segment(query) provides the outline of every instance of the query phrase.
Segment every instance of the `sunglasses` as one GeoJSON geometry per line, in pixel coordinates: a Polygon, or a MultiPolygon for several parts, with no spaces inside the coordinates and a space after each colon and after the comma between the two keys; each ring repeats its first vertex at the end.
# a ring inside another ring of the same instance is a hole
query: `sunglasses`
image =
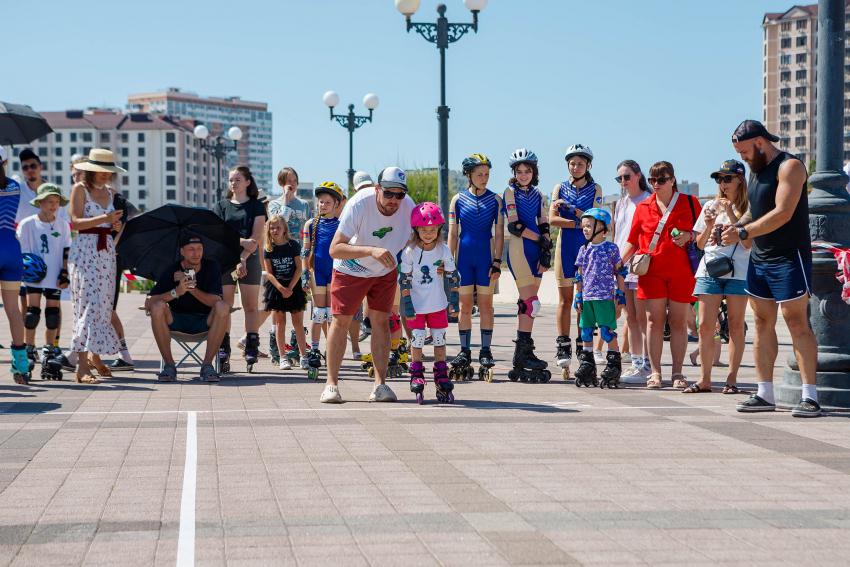
{"type": "Polygon", "coordinates": [[[715,180],[718,185],[722,183],[731,183],[734,178],[734,177],[730,175],[725,175],[727,176],[718,176],[715,180]]]}
{"type": "Polygon", "coordinates": [[[663,185],[670,181],[674,177],[668,176],[664,177],[649,177],[648,179],[651,185],[663,185]]]}
{"type": "Polygon", "coordinates": [[[382,192],[384,197],[388,199],[395,199],[400,201],[404,199],[406,195],[406,192],[393,192],[386,189],[382,188],[382,192]]]}
{"type": "Polygon", "coordinates": [[[615,181],[618,183],[627,182],[631,179],[632,175],[630,174],[626,174],[622,176],[615,177],[615,181]]]}
{"type": "Polygon", "coordinates": [[[33,170],[37,170],[40,164],[32,164],[28,165],[24,163],[21,167],[22,171],[26,171],[31,169],[33,170]]]}

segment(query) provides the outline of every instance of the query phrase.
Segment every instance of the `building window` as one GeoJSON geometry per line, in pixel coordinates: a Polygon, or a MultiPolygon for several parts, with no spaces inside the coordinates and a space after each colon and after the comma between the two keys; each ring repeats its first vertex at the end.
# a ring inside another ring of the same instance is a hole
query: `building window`
{"type": "Polygon", "coordinates": [[[143,205],[139,205],[139,212],[142,213],[144,212],[149,209],[147,207],[143,205]]]}
{"type": "Polygon", "coordinates": [[[780,74],[780,81],[783,82],[788,82],[790,79],[790,71],[782,71],[780,74]]]}
{"type": "Polygon", "coordinates": [[[129,162],[125,161],[122,161],[121,164],[122,169],[129,170],[129,162]]]}
{"type": "Polygon", "coordinates": [[[802,53],[800,54],[796,54],[796,63],[801,64],[803,64],[807,62],[807,55],[806,53],[802,53]]]}
{"type": "Polygon", "coordinates": [[[190,192],[188,190],[186,193],[186,201],[188,202],[192,200],[192,196],[190,192]]]}
{"type": "Polygon", "coordinates": [[[166,175],[166,185],[169,186],[175,186],[176,184],[176,176],[172,175],[168,175],[167,177],[166,175]]]}
{"type": "Polygon", "coordinates": [[[61,161],[58,161],[54,162],[54,170],[57,171],[61,171],[62,169],[62,163],[61,161]]]}
{"type": "Polygon", "coordinates": [[[145,135],[143,132],[139,132],[141,133],[138,133],[137,138],[138,142],[145,142],[145,135]]]}
{"type": "Polygon", "coordinates": [[[798,114],[805,113],[806,111],[806,103],[799,103],[795,105],[795,112],[798,114]]]}
{"type": "Polygon", "coordinates": [[[100,141],[103,142],[110,142],[110,134],[107,132],[101,132],[100,135],[100,141]]]}
{"type": "Polygon", "coordinates": [[[138,184],[140,185],[144,185],[146,184],[146,180],[145,176],[140,175],[139,177],[138,175],[138,184]]]}
{"type": "Polygon", "coordinates": [[[807,94],[807,87],[803,86],[801,87],[796,87],[795,89],[795,93],[796,97],[801,98],[805,98],[807,94]]]}
{"type": "Polygon", "coordinates": [[[13,164],[13,171],[19,171],[20,169],[20,164],[18,161],[14,161],[13,164]]]}
{"type": "Polygon", "coordinates": [[[139,147],[138,150],[138,156],[140,157],[144,157],[145,155],[145,148],[143,147],[139,147]]]}
{"type": "Polygon", "coordinates": [[[166,134],[166,143],[175,143],[176,141],[176,134],[173,132],[169,132],[167,133],[166,134]]]}
{"type": "Polygon", "coordinates": [[[195,166],[193,168],[193,174],[196,175],[198,174],[198,168],[199,167],[195,166]]]}
{"type": "Polygon", "coordinates": [[[130,198],[130,191],[128,190],[122,190],[122,194],[126,200],[130,198]]]}
{"type": "Polygon", "coordinates": [[[196,190],[198,187],[198,181],[196,178],[193,183],[193,186],[196,190]]]}
{"type": "Polygon", "coordinates": [[[121,150],[121,156],[124,157],[129,157],[129,148],[125,147],[122,147],[121,150]]]}
{"type": "Polygon", "coordinates": [[[186,159],[191,159],[191,154],[189,149],[187,149],[186,152],[186,159]]]}
{"type": "Polygon", "coordinates": [[[186,171],[187,173],[191,173],[191,165],[188,163],[186,163],[186,171]]]}
{"type": "Polygon", "coordinates": [[[186,144],[190,144],[191,142],[190,137],[187,133],[186,138],[186,144]]]}
{"type": "Polygon", "coordinates": [[[781,41],[781,48],[783,49],[792,47],[791,46],[791,39],[789,38],[782,38],[781,41]]]}
{"type": "Polygon", "coordinates": [[[138,162],[138,170],[141,171],[145,171],[146,169],[146,162],[142,161],[138,162]]]}
{"type": "Polygon", "coordinates": [[[49,167],[49,162],[46,162],[46,161],[42,163],[43,171],[48,171],[49,167]]]}
{"type": "Polygon", "coordinates": [[[791,60],[791,55],[789,54],[787,55],[781,55],[780,58],[780,65],[786,65],[790,64],[791,60]]]}
{"type": "Polygon", "coordinates": [[[166,191],[166,199],[169,200],[176,200],[176,190],[170,189],[166,191]]]}
{"type": "Polygon", "coordinates": [[[62,156],[62,147],[54,147],[54,155],[57,156],[62,156]]]}
{"type": "Polygon", "coordinates": [[[798,120],[796,121],[795,122],[795,129],[799,131],[800,130],[805,130],[807,121],[805,120],[798,120]]]}
{"type": "Polygon", "coordinates": [[[146,190],[139,190],[138,192],[140,201],[141,200],[144,200],[146,197],[146,190]]]}
{"type": "Polygon", "coordinates": [[[82,136],[82,141],[85,142],[92,142],[93,138],[92,133],[83,133],[82,136]]]}
{"type": "Polygon", "coordinates": [[[781,122],[780,123],[780,132],[784,132],[789,130],[790,128],[790,121],[783,121],[781,122]]]}
{"type": "Polygon", "coordinates": [[[166,157],[176,157],[176,148],[174,147],[167,147],[166,150],[166,157]]]}
{"type": "Polygon", "coordinates": [[[788,87],[780,89],[780,97],[785,98],[790,97],[791,91],[790,87],[788,87]]]}
{"type": "Polygon", "coordinates": [[[806,36],[796,37],[796,47],[805,47],[807,38],[806,36]]]}
{"type": "Polygon", "coordinates": [[[87,157],[90,153],[92,148],[90,147],[83,147],[82,149],[82,153],[87,157]]]}
{"type": "MultiPolygon", "coordinates": [[[[122,179],[122,185],[129,185],[130,181],[130,177],[125,175],[126,176],[122,176],[121,181],[122,179]]],[[[124,196],[127,197],[127,195],[124,196]]]]}
{"type": "Polygon", "coordinates": [[[801,81],[805,81],[807,78],[807,70],[798,70],[795,72],[795,76],[796,80],[801,81]]]}
{"type": "Polygon", "coordinates": [[[205,191],[207,188],[207,182],[205,179],[202,183],[202,186],[205,191]]]}
{"type": "Polygon", "coordinates": [[[54,176],[54,183],[58,185],[61,185],[62,181],[62,176],[54,176]]]}
{"type": "Polygon", "coordinates": [[[806,137],[804,136],[797,136],[799,137],[795,137],[795,146],[798,147],[805,147],[806,143],[806,137]]]}
{"type": "Polygon", "coordinates": [[[804,19],[800,19],[802,20],[797,20],[796,24],[796,28],[798,31],[807,29],[808,20],[804,19]]]}
{"type": "Polygon", "coordinates": [[[56,143],[61,143],[62,141],[62,133],[55,133],[54,135],[54,139],[56,143]]]}
{"type": "Polygon", "coordinates": [[[172,161],[167,161],[166,164],[166,171],[176,171],[176,162],[172,161]]]}
{"type": "Polygon", "coordinates": [[[845,117],[844,120],[844,124],[845,128],[850,127],[850,117],[845,117]]]}
{"type": "Polygon", "coordinates": [[[76,142],[77,140],[77,133],[75,132],[70,132],[72,133],[68,134],[69,138],[72,142],[76,142]]]}
{"type": "Polygon", "coordinates": [[[790,31],[791,27],[791,22],[789,21],[784,21],[786,22],[781,22],[780,26],[780,30],[784,32],[790,31]]]}
{"type": "Polygon", "coordinates": [[[71,154],[72,156],[77,153],[77,147],[75,146],[73,146],[69,148],[70,152],[70,156],[71,154]]]}
{"type": "Polygon", "coordinates": [[[127,133],[121,133],[120,136],[120,141],[123,143],[128,143],[129,141],[129,134],[127,133]]]}

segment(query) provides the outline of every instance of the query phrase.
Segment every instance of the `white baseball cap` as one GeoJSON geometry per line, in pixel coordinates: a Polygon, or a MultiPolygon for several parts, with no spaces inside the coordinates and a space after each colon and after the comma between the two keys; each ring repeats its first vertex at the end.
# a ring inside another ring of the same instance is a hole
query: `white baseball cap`
{"type": "Polygon", "coordinates": [[[385,188],[398,188],[407,190],[406,175],[404,171],[397,167],[386,167],[379,175],[378,180],[378,184],[385,188]]]}
{"type": "Polygon", "coordinates": [[[5,162],[6,162],[8,158],[7,153],[4,147],[0,145],[0,163],[5,162]]]}
{"type": "Polygon", "coordinates": [[[374,182],[371,178],[367,172],[359,171],[354,174],[353,178],[353,182],[354,190],[358,191],[362,188],[368,186],[373,186],[374,182]]]}

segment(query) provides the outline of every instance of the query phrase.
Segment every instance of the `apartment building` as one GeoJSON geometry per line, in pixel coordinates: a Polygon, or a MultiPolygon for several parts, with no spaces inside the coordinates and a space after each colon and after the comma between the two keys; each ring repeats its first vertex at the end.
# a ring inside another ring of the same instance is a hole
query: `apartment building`
{"type": "MultiPolygon", "coordinates": [[[[28,145],[40,156],[44,167],[43,174],[45,179],[60,186],[67,197],[73,184],[70,165],[71,156],[78,153],[87,156],[91,148],[104,148],[113,152],[117,164],[128,171],[118,175],[116,187],[143,212],[168,204],[213,208],[217,200],[213,185],[217,166],[207,153],[200,150],[198,141],[192,133],[192,123],[141,113],[126,114],[115,109],[91,109],[87,111],[40,112],[54,131],[28,145]]],[[[9,173],[20,175],[20,162],[16,159],[22,149],[29,146],[16,146],[8,149],[10,157],[9,173]]]]}
{"type": "Polygon", "coordinates": [[[238,126],[243,131],[243,137],[237,144],[237,151],[228,155],[226,161],[228,169],[240,163],[248,164],[258,184],[259,188],[267,192],[273,187],[274,174],[272,168],[272,115],[268,110],[267,103],[245,101],[238,97],[219,98],[215,97],[203,98],[195,94],[183,92],[178,88],[170,88],[164,91],[128,95],[127,111],[171,116],[183,120],[190,120],[198,124],[204,124],[209,130],[211,138],[224,134],[233,126],[238,126]]]}
{"type": "MultiPolygon", "coordinates": [[[[779,147],[799,156],[807,165],[816,154],[816,126],[817,26],[818,4],[795,6],[784,12],[765,14],[762,25],[763,35],[763,121],[769,131],[780,137],[779,147]]],[[[844,162],[850,161],[850,45],[845,50],[845,75],[844,162]]],[[[845,15],[845,22],[850,23],[850,0],[845,15]]]]}

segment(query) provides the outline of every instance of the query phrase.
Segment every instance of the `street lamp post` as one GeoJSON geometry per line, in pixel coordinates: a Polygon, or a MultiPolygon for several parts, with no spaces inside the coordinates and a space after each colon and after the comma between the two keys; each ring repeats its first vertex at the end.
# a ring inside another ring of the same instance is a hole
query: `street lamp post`
{"type": "Polygon", "coordinates": [[[200,140],[200,146],[202,150],[206,150],[210,155],[216,159],[217,169],[216,189],[217,201],[222,200],[221,175],[222,177],[221,162],[231,151],[236,151],[238,142],[242,137],[242,132],[240,128],[234,126],[229,129],[227,139],[220,135],[216,136],[214,141],[208,141],[209,131],[205,125],[201,124],[194,128],[194,136],[200,140]],[[232,145],[228,143],[228,139],[232,141],[232,145]]]}
{"type": "MultiPolygon", "coordinates": [[[[818,8],[817,139],[817,170],[809,179],[813,189],[809,196],[809,228],[812,241],[829,242],[834,248],[850,249],[850,197],[847,190],[848,176],[842,171],[843,159],[843,122],[845,26],[845,0],[819,0],[818,8]]],[[[825,409],[849,409],[850,403],[850,308],[841,298],[842,284],[836,279],[837,263],[832,252],[818,251],[813,254],[812,296],[809,301],[810,322],[818,344],[817,379],[819,403],[825,409]]],[[[785,370],[782,384],[776,388],[776,404],[786,407],[799,404],[801,396],[801,377],[795,356],[790,354],[787,362],[790,368],[785,370]]]]}
{"type": "Polygon", "coordinates": [[[334,115],[333,108],[339,103],[339,95],[333,91],[327,91],[323,97],[323,101],[330,109],[330,120],[336,119],[339,124],[348,130],[349,134],[349,169],[347,170],[349,191],[353,191],[353,178],[355,171],[353,168],[353,132],[367,122],[372,122],[373,110],[378,107],[379,102],[378,97],[372,93],[367,94],[363,100],[363,104],[369,111],[369,117],[354,115],[354,105],[350,103],[348,114],[334,115]]]}
{"type": "Polygon", "coordinates": [[[419,8],[420,0],[395,0],[396,8],[406,17],[407,25],[407,31],[414,29],[428,41],[435,44],[440,52],[440,68],[441,92],[440,105],[437,110],[439,125],[439,180],[438,195],[439,205],[445,217],[448,218],[449,197],[448,184],[448,125],[449,109],[446,105],[445,72],[445,51],[451,43],[458,41],[465,34],[471,30],[477,33],[478,25],[478,13],[487,5],[487,0],[463,0],[464,6],[473,13],[473,23],[450,24],[445,16],[446,8],[445,4],[438,4],[437,9],[439,16],[436,23],[417,23],[411,22],[411,17],[419,8]]]}

